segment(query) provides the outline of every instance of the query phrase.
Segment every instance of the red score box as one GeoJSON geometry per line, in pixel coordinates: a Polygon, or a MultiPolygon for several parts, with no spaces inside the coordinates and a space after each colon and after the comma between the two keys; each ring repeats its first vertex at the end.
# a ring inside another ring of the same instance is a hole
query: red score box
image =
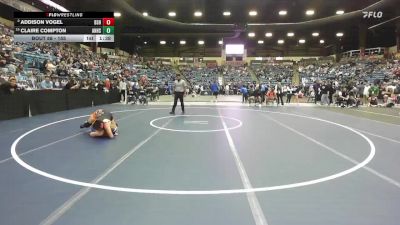
{"type": "Polygon", "coordinates": [[[103,18],[103,24],[101,25],[106,26],[114,26],[114,21],[115,23],[114,18],[103,18]]]}

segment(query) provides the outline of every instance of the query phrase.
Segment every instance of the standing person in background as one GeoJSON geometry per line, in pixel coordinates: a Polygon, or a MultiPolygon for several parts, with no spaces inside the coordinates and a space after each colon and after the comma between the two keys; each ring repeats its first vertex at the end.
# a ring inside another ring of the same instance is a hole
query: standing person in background
{"type": "Polygon", "coordinates": [[[127,96],[127,85],[126,78],[121,78],[121,79],[119,83],[118,88],[120,92],[121,99],[120,101],[121,103],[125,101],[126,100],[128,99],[124,98],[127,96]]]}
{"type": "Polygon", "coordinates": [[[287,98],[288,86],[284,85],[282,85],[283,94],[284,95],[282,96],[287,98]]]}
{"type": "Polygon", "coordinates": [[[369,97],[370,84],[368,83],[366,83],[363,90],[363,105],[368,105],[369,103],[368,99],[369,97]]]}
{"type": "Polygon", "coordinates": [[[289,86],[287,88],[287,96],[286,103],[290,103],[291,101],[292,96],[294,91],[293,87],[289,84],[289,86]]]}
{"type": "Polygon", "coordinates": [[[320,88],[321,96],[321,105],[325,105],[325,104],[329,105],[329,99],[328,95],[329,93],[329,89],[326,83],[326,81],[324,81],[321,86],[320,88]]]}
{"type": "Polygon", "coordinates": [[[329,101],[329,105],[333,103],[333,95],[335,92],[335,90],[333,82],[329,82],[331,83],[328,83],[327,88],[328,86],[328,94],[329,92],[328,97],[329,101]]]}
{"type": "Polygon", "coordinates": [[[226,84],[225,87],[225,95],[229,95],[230,93],[229,94],[230,89],[229,84],[226,84]]]}
{"type": "Polygon", "coordinates": [[[280,82],[279,81],[275,87],[277,98],[276,97],[277,101],[277,105],[279,105],[279,101],[281,101],[281,105],[283,106],[284,105],[283,100],[283,94],[284,96],[283,88],[280,82]]]}
{"type": "Polygon", "coordinates": [[[104,83],[104,88],[105,92],[109,92],[111,89],[111,83],[109,79],[110,78],[106,78],[105,82],[104,83]]]}
{"type": "Polygon", "coordinates": [[[218,85],[216,81],[214,81],[210,88],[212,93],[215,97],[215,101],[217,101],[219,90],[219,89],[218,85]]]}
{"type": "Polygon", "coordinates": [[[357,86],[357,91],[356,95],[357,93],[356,97],[360,99],[363,99],[363,95],[365,87],[365,85],[363,81],[361,81],[357,86]]]}
{"type": "Polygon", "coordinates": [[[320,87],[321,86],[319,82],[320,81],[316,81],[313,86],[312,88],[314,92],[314,103],[317,104],[317,102],[321,100],[320,87]]]}
{"type": "Polygon", "coordinates": [[[153,90],[152,93],[154,96],[154,100],[157,100],[158,102],[159,98],[159,87],[156,85],[153,90]]]}
{"type": "Polygon", "coordinates": [[[185,94],[186,86],[187,86],[185,81],[182,79],[180,74],[178,74],[176,75],[176,79],[174,82],[174,87],[173,91],[174,95],[174,104],[170,113],[170,114],[174,115],[175,113],[175,107],[176,109],[178,99],[179,99],[181,104],[182,114],[186,113],[185,112],[184,107],[184,103],[183,99],[185,94]]]}
{"type": "Polygon", "coordinates": [[[376,98],[379,94],[379,88],[376,83],[373,83],[371,87],[369,89],[369,95],[370,97],[375,96],[376,98]]]}
{"type": "Polygon", "coordinates": [[[263,82],[260,86],[261,101],[261,103],[265,102],[266,88],[266,86],[263,82]]]}
{"type": "Polygon", "coordinates": [[[257,84],[255,89],[254,92],[255,106],[258,106],[256,104],[258,103],[259,108],[260,106],[261,108],[262,101],[261,103],[261,98],[260,94],[261,96],[260,86],[261,85],[257,84]]]}
{"type": "Polygon", "coordinates": [[[298,105],[299,103],[299,95],[302,95],[302,91],[301,93],[302,87],[300,86],[296,86],[298,87],[293,87],[294,102],[295,101],[298,105]]]}
{"type": "Polygon", "coordinates": [[[241,90],[242,96],[242,103],[244,103],[248,101],[248,90],[246,86],[244,85],[243,85],[240,90],[241,90]]]}

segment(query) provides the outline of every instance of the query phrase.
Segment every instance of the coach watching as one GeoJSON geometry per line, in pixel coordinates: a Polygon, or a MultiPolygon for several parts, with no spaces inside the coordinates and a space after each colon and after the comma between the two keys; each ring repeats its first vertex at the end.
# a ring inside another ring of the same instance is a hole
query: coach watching
{"type": "Polygon", "coordinates": [[[176,74],[176,79],[174,83],[174,104],[170,113],[171,114],[175,114],[175,109],[177,105],[177,100],[179,99],[181,104],[182,114],[184,114],[185,113],[184,108],[184,104],[183,99],[185,94],[186,86],[187,88],[186,82],[182,79],[180,74],[176,74]]]}

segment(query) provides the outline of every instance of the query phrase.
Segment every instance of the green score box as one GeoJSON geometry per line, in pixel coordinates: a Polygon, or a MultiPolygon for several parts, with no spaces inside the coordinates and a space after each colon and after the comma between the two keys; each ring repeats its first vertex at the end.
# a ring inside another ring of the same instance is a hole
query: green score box
{"type": "Polygon", "coordinates": [[[114,34],[114,26],[103,26],[103,28],[102,33],[105,34],[114,34]]]}

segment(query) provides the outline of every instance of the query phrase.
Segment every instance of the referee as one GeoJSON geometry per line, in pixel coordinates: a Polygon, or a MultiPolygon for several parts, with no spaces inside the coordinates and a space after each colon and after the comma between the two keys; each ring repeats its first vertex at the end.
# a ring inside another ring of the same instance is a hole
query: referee
{"type": "Polygon", "coordinates": [[[185,113],[184,108],[184,104],[183,99],[185,94],[186,86],[187,88],[186,82],[182,79],[180,74],[178,74],[176,75],[176,79],[174,82],[174,104],[170,113],[171,114],[175,114],[175,107],[176,109],[178,99],[179,99],[181,104],[182,114],[184,114],[185,113]]]}

